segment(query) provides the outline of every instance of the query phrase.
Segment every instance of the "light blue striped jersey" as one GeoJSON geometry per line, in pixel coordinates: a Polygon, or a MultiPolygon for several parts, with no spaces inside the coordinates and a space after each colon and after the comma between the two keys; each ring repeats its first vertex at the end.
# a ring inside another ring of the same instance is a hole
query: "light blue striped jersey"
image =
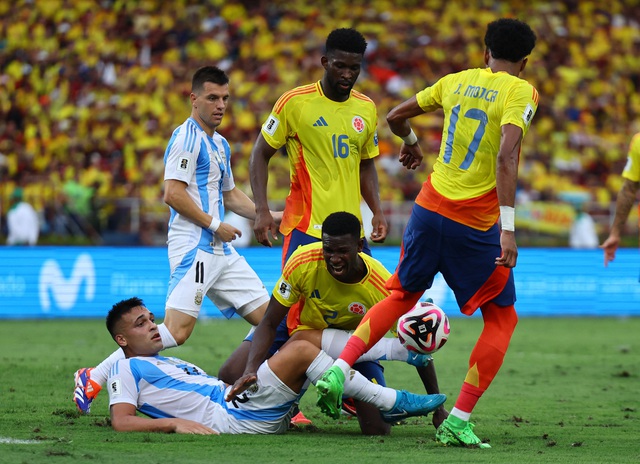
{"type": "MultiPolygon", "coordinates": [[[[191,117],[174,130],[164,154],[165,173],[164,180],[178,180],[187,184],[187,194],[201,210],[222,221],[224,217],[223,192],[232,190],[235,185],[230,164],[230,146],[226,139],[216,132],[210,138],[195,120],[191,117]]],[[[210,243],[214,242],[213,253],[218,254],[232,254],[231,244],[223,242],[208,229],[203,228],[186,219],[171,207],[168,237],[168,248],[169,258],[187,253],[198,247],[211,253],[212,249],[210,243]]]]}
{"type": "Polygon", "coordinates": [[[134,405],[140,412],[152,418],[168,418],[175,417],[191,420],[205,425],[221,433],[280,433],[287,430],[291,407],[298,396],[274,376],[265,362],[258,372],[258,383],[238,399],[230,402],[225,401],[226,390],[230,387],[222,381],[207,374],[197,366],[177,358],[157,355],[152,357],[136,357],[119,360],[112,368],[107,384],[110,404],[126,403],[134,405]]]}

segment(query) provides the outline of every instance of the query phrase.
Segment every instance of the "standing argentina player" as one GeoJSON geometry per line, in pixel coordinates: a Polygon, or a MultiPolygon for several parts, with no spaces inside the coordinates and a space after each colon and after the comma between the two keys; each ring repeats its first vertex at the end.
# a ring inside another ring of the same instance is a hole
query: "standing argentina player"
{"type": "MultiPolygon", "coordinates": [[[[230,145],[217,131],[226,110],[229,97],[229,78],[222,70],[212,65],[197,70],[193,77],[190,98],[192,109],[190,117],[173,132],[165,153],[165,186],[164,199],[171,209],[168,238],[168,254],[171,273],[165,308],[164,322],[158,326],[164,348],[181,345],[190,337],[206,295],[228,319],[236,312],[253,325],[257,325],[264,314],[270,297],[256,273],[235,250],[230,242],[241,235],[241,231],[232,225],[223,222],[225,207],[239,215],[249,219],[255,219],[255,205],[249,197],[235,186],[230,164],[230,145]]],[[[119,349],[95,368],[80,369],[75,375],[74,402],[82,412],[88,413],[92,401],[106,381],[111,367],[117,360],[124,358],[123,351],[119,349]]],[[[281,213],[273,213],[277,219],[281,219],[281,213]]]]}

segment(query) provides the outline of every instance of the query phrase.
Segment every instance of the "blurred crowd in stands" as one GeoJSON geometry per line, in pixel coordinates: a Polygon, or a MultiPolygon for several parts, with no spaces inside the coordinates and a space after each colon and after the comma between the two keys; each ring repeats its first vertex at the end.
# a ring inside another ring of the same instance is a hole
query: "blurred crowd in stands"
{"type": "MultiPolygon", "coordinates": [[[[619,188],[631,134],[640,131],[640,3],[636,1],[556,1],[358,0],[321,2],[306,0],[233,1],[213,0],[18,0],[0,3],[0,211],[3,227],[13,191],[18,188],[40,216],[41,237],[84,237],[97,244],[109,237],[130,235],[132,242],[152,244],[165,234],[169,208],[162,201],[164,148],[173,129],[189,115],[190,78],[194,70],[205,64],[217,64],[231,75],[231,103],[220,131],[231,142],[236,183],[249,195],[248,160],[253,143],[276,98],[287,89],[320,79],[324,37],[335,27],[356,27],[369,41],[365,66],[356,87],[378,103],[380,151],[378,166],[382,199],[391,206],[413,200],[439,148],[442,127],[441,114],[415,118],[415,128],[428,159],[417,172],[406,172],[396,160],[400,141],[389,132],[384,118],[389,109],[448,72],[483,66],[483,35],[487,23],[503,15],[525,19],[537,33],[539,40],[523,76],[540,90],[540,108],[523,146],[518,202],[558,201],[561,191],[587,195],[592,213],[608,212],[619,188]]],[[[289,184],[286,154],[271,162],[270,197],[276,202],[285,198],[289,184]]]]}

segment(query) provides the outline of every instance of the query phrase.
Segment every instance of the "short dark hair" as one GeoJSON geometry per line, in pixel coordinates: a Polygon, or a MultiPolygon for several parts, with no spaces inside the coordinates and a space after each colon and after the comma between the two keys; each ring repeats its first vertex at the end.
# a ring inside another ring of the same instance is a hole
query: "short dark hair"
{"type": "Polygon", "coordinates": [[[364,55],[367,47],[367,43],[363,35],[353,28],[340,28],[334,30],[328,35],[325,46],[325,54],[328,54],[333,51],[340,51],[364,55]]]}
{"type": "Polygon", "coordinates": [[[205,82],[211,82],[220,85],[224,85],[229,83],[229,77],[223,70],[215,66],[205,66],[198,69],[194,74],[192,80],[192,87],[191,91],[195,93],[199,92],[204,86],[205,82]]]}
{"type": "Polygon", "coordinates": [[[531,52],[535,46],[536,40],[536,36],[532,29],[524,22],[516,19],[506,18],[502,18],[488,24],[486,33],[484,39],[484,43],[494,59],[500,59],[512,62],[517,62],[527,57],[531,52]]]}
{"type": "Polygon", "coordinates": [[[137,297],[133,297],[121,301],[113,305],[106,318],[106,325],[111,336],[115,338],[116,325],[121,320],[123,316],[129,313],[133,308],[141,306],[142,307],[146,307],[143,301],[137,297]]]}
{"type": "Polygon", "coordinates": [[[350,235],[357,240],[361,237],[361,224],[358,218],[353,214],[346,212],[336,212],[331,214],[323,221],[322,228],[322,233],[331,236],[335,236],[350,235]]]}

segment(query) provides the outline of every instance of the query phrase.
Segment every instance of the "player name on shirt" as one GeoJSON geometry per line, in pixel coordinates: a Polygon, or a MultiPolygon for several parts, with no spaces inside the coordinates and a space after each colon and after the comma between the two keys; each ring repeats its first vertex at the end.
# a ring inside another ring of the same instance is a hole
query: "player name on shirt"
{"type": "MultiPolygon", "coordinates": [[[[489,102],[495,102],[499,92],[497,90],[489,89],[481,86],[467,85],[465,90],[463,96],[478,99],[483,99],[489,102]]],[[[454,92],[454,94],[460,94],[460,91],[463,84],[459,83],[458,86],[454,92]]]]}

